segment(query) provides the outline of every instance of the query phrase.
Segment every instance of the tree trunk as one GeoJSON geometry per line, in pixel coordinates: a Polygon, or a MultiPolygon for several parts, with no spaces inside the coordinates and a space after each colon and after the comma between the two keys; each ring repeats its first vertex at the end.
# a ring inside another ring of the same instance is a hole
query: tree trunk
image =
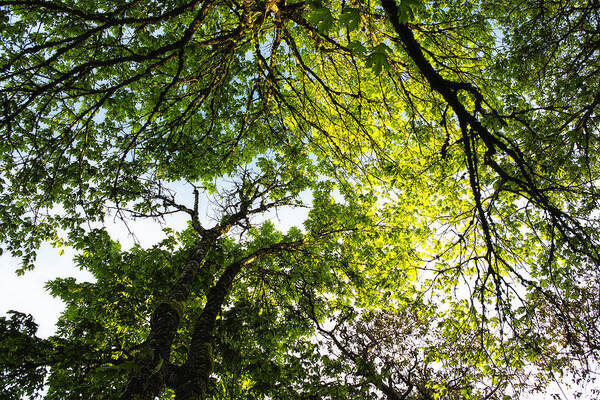
{"type": "Polygon", "coordinates": [[[199,400],[204,398],[208,387],[208,381],[213,368],[213,358],[211,340],[216,318],[222,307],[223,302],[230,289],[234,278],[246,263],[240,261],[233,264],[228,267],[217,282],[208,292],[206,304],[200,316],[195,322],[190,349],[188,353],[188,359],[183,367],[178,371],[176,391],[176,398],[186,400],[199,400]]]}
{"type": "Polygon", "coordinates": [[[150,334],[142,346],[136,357],[136,367],[129,380],[120,400],[153,400],[159,394],[165,383],[172,344],[184,311],[186,302],[200,269],[204,263],[206,254],[214,245],[219,234],[212,231],[206,231],[199,244],[188,260],[179,278],[168,294],[167,299],[157,306],[152,315],[151,320],[150,334]]]}
{"type": "Polygon", "coordinates": [[[302,242],[278,243],[258,250],[249,256],[230,265],[223,273],[217,282],[208,292],[206,304],[200,316],[195,323],[187,361],[177,372],[175,391],[177,400],[201,400],[205,397],[210,377],[213,367],[213,353],[211,344],[216,318],[221,310],[224,300],[231,289],[233,281],[242,268],[252,263],[261,256],[274,253],[279,251],[292,249],[302,242]]]}

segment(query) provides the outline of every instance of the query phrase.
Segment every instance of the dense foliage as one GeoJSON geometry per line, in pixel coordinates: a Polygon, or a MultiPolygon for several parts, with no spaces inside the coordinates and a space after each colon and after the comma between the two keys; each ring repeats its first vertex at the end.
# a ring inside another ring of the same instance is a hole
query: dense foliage
{"type": "Polygon", "coordinates": [[[44,392],[47,399],[247,399],[366,399],[518,399],[532,393],[546,393],[549,383],[568,377],[578,386],[594,381],[600,350],[600,229],[599,212],[600,8],[597,1],[523,1],[387,0],[367,1],[227,0],[46,0],[0,1],[0,236],[4,249],[23,261],[18,273],[34,268],[36,251],[43,242],[77,249],[76,265],[91,272],[96,281],[80,283],[68,278],[48,282],[48,289],[67,304],[54,336],[40,340],[30,316],[15,312],[0,319],[0,374],[3,398],[16,399],[44,392]],[[104,231],[105,218],[163,220],[173,213],[188,215],[189,227],[181,232],[165,229],[165,240],[150,248],[123,249],[104,231]],[[281,233],[272,221],[275,211],[309,208],[304,224],[281,233]]]}

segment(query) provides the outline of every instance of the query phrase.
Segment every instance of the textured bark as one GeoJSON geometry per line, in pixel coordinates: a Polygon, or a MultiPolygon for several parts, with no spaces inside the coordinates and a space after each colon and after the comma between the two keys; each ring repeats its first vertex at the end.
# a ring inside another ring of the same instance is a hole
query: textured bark
{"type": "Polygon", "coordinates": [[[184,311],[186,301],[207,253],[214,245],[219,235],[217,230],[206,231],[200,242],[188,260],[179,278],[168,294],[167,299],[159,305],[154,311],[151,318],[150,334],[142,346],[136,358],[136,369],[129,381],[121,399],[152,400],[158,395],[165,383],[172,344],[184,311]]]}
{"type": "Polygon", "coordinates": [[[230,265],[223,273],[217,282],[209,291],[207,295],[207,301],[200,317],[196,320],[187,361],[184,366],[179,369],[177,378],[177,384],[175,388],[177,400],[202,400],[207,392],[209,378],[213,367],[212,339],[216,318],[221,310],[224,300],[229,292],[235,278],[243,268],[262,256],[284,250],[291,250],[302,242],[291,242],[289,243],[279,243],[258,250],[249,256],[230,265]]]}
{"type": "Polygon", "coordinates": [[[185,399],[194,400],[203,398],[207,389],[209,376],[212,371],[213,357],[212,353],[211,340],[216,318],[221,309],[224,300],[230,288],[234,278],[240,271],[244,264],[241,262],[236,262],[228,267],[215,285],[209,291],[207,297],[207,302],[200,316],[195,324],[192,340],[187,362],[179,372],[176,394],[177,399],[185,399]]]}

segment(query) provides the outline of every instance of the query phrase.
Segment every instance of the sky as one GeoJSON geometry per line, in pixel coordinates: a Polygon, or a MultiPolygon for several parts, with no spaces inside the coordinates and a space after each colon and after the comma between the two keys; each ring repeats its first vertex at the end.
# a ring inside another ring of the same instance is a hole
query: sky
{"type": "Polygon", "coordinates": [[[91,274],[86,271],[81,271],[73,265],[72,260],[73,252],[67,249],[61,257],[57,250],[45,245],[38,254],[38,267],[32,271],[27,272],[21,276],[16,275],[15,270],[19,264],[18,259],[13,258],[4,253],[0,258],[0,315],[5,316],[9,310],[13,310],[33,315],[35,322],[39,325],[38,336],[47,337],[54,333],[54,325],[64,308],[63,303],[46,292],[44,288],[45,282],[58,277],[74,277],[79,281],[91,281],[91,274]]]}
{"type": "MultiPolygon", "coordinates": [[[[88,271],[82,270],[75,266],[72,260],[75,254],[73,250],[66,248],[63,255],[59,255],[59,250],[46,244],[42,246],[37,256],[36,269],[26,272],[21,276],[17,276],[15,272],[19,265],[19,260],[9,256],[6,251],[0,258],[0,315],[6,315],[8,310],[13,310],[33,315],[35,322],[39,325],[38,336],[46,338],[55,332],[54,326],[60,314],[64,309],[64,304],[58,299],[52,297],[44,288],[45,283],[58,277],[73,277],[80,281],[90,281],[94,279],[88,271]]],[[[130,236],[122,223],[115,222],[108,225],[107,229],[113,238],[119,240],[124,249],[130,248],[136,241],[143,247],[148,247],[166,237],[159,224],[151,221],[137,221],[130,223],[130,229],[137,233],[137,240],[130,236]]],[[[183,217],[173,216],[167,222],[174,230],[181,229],[186,225],[183,217]]]]}
{"type": "MultiPolygon", "coordinates": [[[[76,252],[69,248],[64,248],[64,254],[60,255],[59,250],[45,243],[39,250],[35,269],[19,276],[14,272],[19,266],[19,260],[4,252],[0,257],[0,316],[6,316],[8,311],[13,310],[32,315],[38,326],[37,336],[45,338],[55,333],[55,324],[65,307],[61,300],[51,296],[45,289],[45,283],[56,278],[74,277],[78,282],[94,280],[90,273],[75,266],[72,260],[76,252]]],[[[122,222],[106,217],[106,229],[113,239],[120,242],[123,250],[129,249],[136,243],[145,248],[150,247],[167,237],[161,228],[167,226],[176,231],[185,229],[188,220],[187,215],[181,213],[167,216],[162,223],[146,219],[128,222],[128,230],[122,222]],[[129,231],[133,232],[136,236],[132,237],[129,231]]],[[[255,223],[268,219],[272,220],[277,228],[285,232],[292,226],[300,227],[307,216],[308,209],[287,207],[254,219],[255,223]]],[[[200,214],[205,216],[206,226],[210,227],[213,222],[208,217],[211,213],[209,202],[200,203],[200,214]]],[[[186,203],[194,203],[191,196],[177,196],[178,201],[186,203]]],[[[189,186],[177,185],[175,187],[179,193],[191,192],[189,186]]],[[[303,196],[305,202],[310,200],[303,196]]]]}

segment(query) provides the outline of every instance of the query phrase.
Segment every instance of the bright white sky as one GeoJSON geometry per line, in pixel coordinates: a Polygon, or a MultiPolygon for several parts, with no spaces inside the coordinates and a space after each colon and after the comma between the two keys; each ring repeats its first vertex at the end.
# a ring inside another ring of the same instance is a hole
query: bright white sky
{"type": "MultiPolygon", "coordinates": [[[[79,281],[88,281],[93,279],[89,272],[78,269],[72,261],[75,252],[67,248],[62,256],[58,254],[58,250],[48,245],[44,245],[39,251],[35,270],[26,272],[23,276],[16,276],[15,271],[19,265],[19,260],[11,257],[5,252],[0,258],[0,314],[5,315],[7,311],[12,310],[32,314],[39,327],[38,336],[47,337],[55,332],[55,324],[64,308],[63,302],[51,296],[44,288],[45,282],[60,277],[74,277],[79,281]]],[[[164,238],[164,234],[159,224],[148,221],[131,222],[130,227],[137,235],[137,241],[144,247],[148,247],[164,238]]],[[[122,224],[116,223],[107,227],[112,237],[120,241],[124,249],[129,248],[133,245],[134,241],[122,224]]],[[[184,217],[170,217],[169,226],[175,230],[182,229],[185,225],[184,217]]]]}

